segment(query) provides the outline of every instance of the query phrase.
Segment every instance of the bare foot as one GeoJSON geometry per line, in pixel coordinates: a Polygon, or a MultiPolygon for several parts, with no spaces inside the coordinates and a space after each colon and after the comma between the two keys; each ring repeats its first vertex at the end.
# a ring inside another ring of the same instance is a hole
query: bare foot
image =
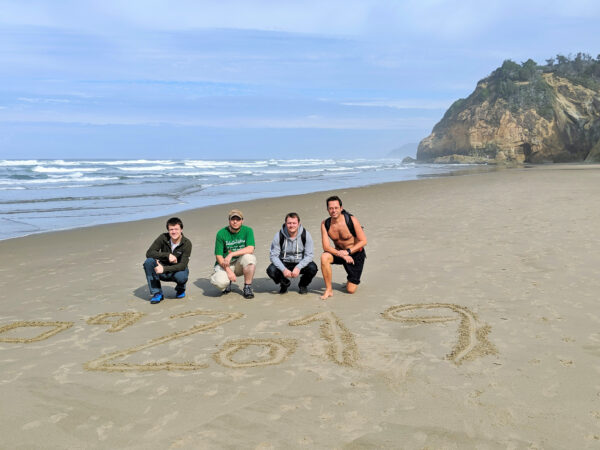
{"type": "Polygon", "coordinates": [[[322,300],[326,300],[328,298],[333,296],[333,291],[331,290],[326,290],[324,294],[319,298],[322,300]]]}

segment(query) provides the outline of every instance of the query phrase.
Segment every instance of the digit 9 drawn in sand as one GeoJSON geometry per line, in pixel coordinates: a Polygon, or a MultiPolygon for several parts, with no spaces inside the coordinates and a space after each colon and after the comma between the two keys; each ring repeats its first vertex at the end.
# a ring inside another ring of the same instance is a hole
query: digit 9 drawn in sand
{"type": "Polygon", "coordinates": [[[478,323],[476,315],[467,308],[455,304],[437,303],[429,304],[415,304],[399,305],[388,308],[382,315],[385,319],[393,321],[409,323],[441,323],[453,321],[460,319],[458,330],[458,341],[455,346],[447,357],[448,359],[453,361],[456,365],[460,365],[463,361],[470,360],[483,355],[496,353],[495,347],[487,340],[487,336],[491,330],[490,326],[485,324],[478,327],[478,323]],[[457,316],[453,315],[449,316],[414,316],[402,315],[403,312],[415,311],[420,309],[447,309],[459,315],[457,316]]]}
{"type": "Polygon", "coordinates": [[[235,312],[231,313],[215,311],[197,310],[170,316],[171,319],[181,318],[199,315],[217,317],[214,321],[197,325],[188,329],[153,339],[144,344],[110,353],[94,360],[83,364],[86,370],[116,372],[172,370],[195,370],[208,367],[208,364],[198,364],[190,362],[178,363],[169,361],[163,362],[153,362],[142,364],[116,363],[110,363],[108,362],[120,357],[124,357],[132,354],[179,338],[191,335],[214,328],[245,316],[241,313],[235,312]]]}
{"type": "Polygon", "coordinates": [[[19,321],[11,324],[0,327],[0,334],[19,328],[32,327],[40,328],[49,327],[53,327],[53,328],[32,338],[20,338],[0,337],[0,342],[13,343],[27,343],[38,342],[49,338],[73,326],[74,322],[62,322],[56,321],[52,322],[42,321],[19,321]]]}
{"type": "Polygon", "coordinates": [[[342,366],[355,367],[359,358],[358,350],[353,335],[333,312],[328,311],[315,314],[290,322],[289,326],[299,326],[306,325],[312,322],[320,321],[323,322],[320,328],[321,336],[329,343],[327,353],[329,358],[337,364],[342,366]]]}

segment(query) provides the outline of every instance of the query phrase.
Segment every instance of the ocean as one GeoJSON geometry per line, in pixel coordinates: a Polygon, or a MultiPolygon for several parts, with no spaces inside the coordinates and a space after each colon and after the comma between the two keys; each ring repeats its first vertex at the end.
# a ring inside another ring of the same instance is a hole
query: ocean
{"type": "Polygon", "coordinates": [[[175,214],[188,209],[231,202],[361,186],[396,181],[412,180],[424,177],[448,175],[466,167],[458,165],[427,165],[403,164],[397,159],[309,159],[215,160],[0,160],[0,240],[37,233],[175,214]]]}

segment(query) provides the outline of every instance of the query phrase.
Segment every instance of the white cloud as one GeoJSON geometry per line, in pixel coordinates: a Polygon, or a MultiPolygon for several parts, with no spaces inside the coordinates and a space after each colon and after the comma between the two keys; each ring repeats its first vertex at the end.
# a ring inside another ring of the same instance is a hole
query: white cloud
{"type": "Polygon", "coordinates": [[[344,102],[343,105],[351,106],[372,107],[384,107],[396,109],[428,109],[432,110],[447,109],[455,100],[442,100],[420,99],[407,99],[405,100],[382,100],[364,101],[344,102]]]}
{"type": "Polygon", "coordinates": [[[346,118],[326,117],[315,115],[294,118],[258,117],[234,117],[212,118],[174,117],[167,114],[163,116],[145,117],[139,114],[130,116],[116,113],[109,115],[85,113],[72,114],[38,110],[34,113],[27,111],[3,110],[0,114],[0,122],[11,123],[45,123],[68,124],[105,125],[143,125],[156,126],[167,125],[174,126],[205,127],[239,129],[326,129],[349,130],[405,130],[430,128],[434,125],[435,120],[423,117],[397,118],[346,118]]]}
{"type": "Polygon", "coordinates": [[[415,32],[443,36],[463,36],[481,32],[494,23],[526,16],[545,17],[569,17],[589,19],[600,14],[600,3],[594,0],[549,1],[535,0],[492,0],[484,3],[474,0],[424,0],[418,1],[360,0],[306,0],[302,1],[244,0],[174,0],[114,0],[92,1],[68,0],[56,1],[38,0],[23,2],[0,0],[0,23],[12,25],[34,25],[93,31],[99,34],[123,32],[128,34],[136,29],[172,31],[202,28],[225,28],[266,30],[333,35],[403,35],[415,32]]]}
{"type": "Polygon", "coordinates": [[[20,102],[31,103],[71,103],[71,101],[66,99],[46,98],[36,98],[20,97],[16,99],[20,102]]]}

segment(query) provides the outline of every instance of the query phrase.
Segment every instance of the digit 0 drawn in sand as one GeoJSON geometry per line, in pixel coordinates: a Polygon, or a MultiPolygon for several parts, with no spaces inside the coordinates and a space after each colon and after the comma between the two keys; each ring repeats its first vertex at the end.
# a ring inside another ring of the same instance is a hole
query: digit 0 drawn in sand
{"type": "Polygon", "coordinates": [[[108,362],[120,357],[124,357],[132,354],[179,338],[192,335],[200,332],[212,329],[229,322],[244,317],[242,313],[233,312],[233,313],[203,310],[197,310],[170,316],[171,319],[181,318],[199,315],[213,317],[218,317],[214,321],[197,325],[188,329],[153,339],[144,344],[111,353],[84,364],[85,370],[116,372],[147,371],[172,370],[196,370],[208,367],[208,364],[198,364],[190,362],[177,363],[169,361],[163,362],[153,362],[142,364],[116,363],[110,363],[108,362]]]}
{"type": "Polygon", "coordinates": [[[115,313],[104,313],[87,319],[87,323],[91,325],[110,325],[112,326],[105,331],[107,332],[115,332],[120,331],[136,322],[144,316],[144,314],[140,312],[117,312],[115,313]]]}
{"type": "Polygon", "coordinates": [[[246,368],[281,364],[285,359],[295,351],[297,343],[294,339],[245,338],[226,342],[223,346],[221,350],[213,354],[214,360],[219,364],[229,368],[246,368]],[[251,346],[263,346],[269,348],[268,357],[264,359],[253,360],[242,362],[236,361],[232,358],[238,352],[246,349],[251,346]]]}
{"type": "Polygon", "coordinates": [[[31,338],[18,338],[0,337],[0,342],[13,343],[27,343],[38,342],[49,338],[73,326],[74,322],[55,322],[33,321],[18,321],[11,324],[0,327],[0,334],[19,328],[32,327],[54,327],[54,328],[31,338]]]}
{"type": "Polygon", "coordinates": [[[338,365],[352,367],[356,367],[359,357],[359,353],[353,335],[333,312],[327,311],[318,313],[290,322],[289,326],[299,326],[306,325],[313,322],[323,322],[320,328],[321,335],[328,343],[327,356],[338,365]]]}
{"type": "Polygon", "coordinates": [[[477,357],[497,353],[495,347],[488,341],[487,336],[491,330],[490,325],[477,326],[478,323],[476,315],[467,308],[455,304],[435,303],[429,304],[416,304],[398,305],[389,308],[381,315],[388,320],[411,323],[440,323],[458,320],[460,318],[460,323],[458,329],[458,342],[450,353],[446,357],[453,361],[456,365],[460,365],[463,361],[475,359],[477,357]],[[453,316],[409,316],[400,314],[404,312],[419,310],[420,309],[448,309],[458,314],[459,317],[453,316]]]}

